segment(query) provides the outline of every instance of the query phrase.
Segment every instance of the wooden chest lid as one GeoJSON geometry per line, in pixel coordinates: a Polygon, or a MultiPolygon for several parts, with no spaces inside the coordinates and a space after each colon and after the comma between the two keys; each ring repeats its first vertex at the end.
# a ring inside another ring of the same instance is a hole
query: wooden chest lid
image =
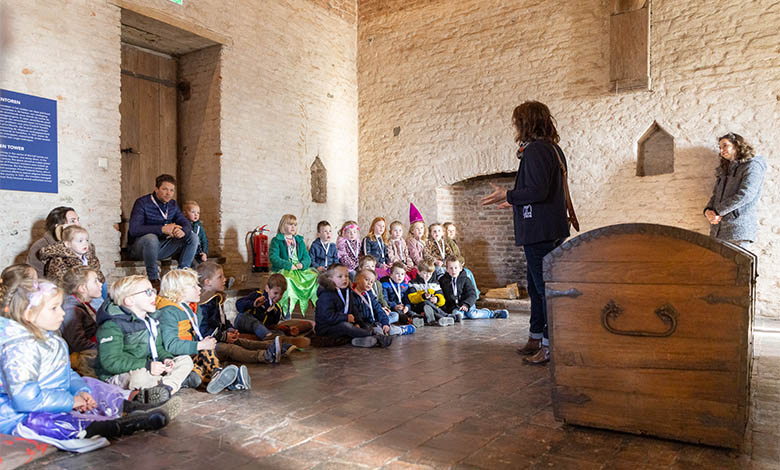
{"type": "Polygon", "coordinates": [[[608,226],[589,231],[567,241],[544,258],[544,278],[546,282],[583,282],[645,284],[710,285],[751,285],[756,279],[756,257],[750,252],[730,243],[682,228],[656,224],[631,223],[608,226]]]}

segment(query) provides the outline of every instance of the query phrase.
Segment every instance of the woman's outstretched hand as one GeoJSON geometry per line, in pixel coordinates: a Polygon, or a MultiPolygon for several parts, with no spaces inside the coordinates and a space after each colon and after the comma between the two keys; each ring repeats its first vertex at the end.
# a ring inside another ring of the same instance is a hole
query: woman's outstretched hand
{"type": "MultiPolygon", "coordinates": [[[[487,196],[481,199],[481,205],[489,205],[498,203],[506,203],[507,189],[503,187],[497,185],[493,183],[489,183],[493,189],[493,192],[487,196]]],[[[503,204],[499,207],[503,208],[503,204]]],[[[510,206],[508,204],[504,207],[510,206]]]]}

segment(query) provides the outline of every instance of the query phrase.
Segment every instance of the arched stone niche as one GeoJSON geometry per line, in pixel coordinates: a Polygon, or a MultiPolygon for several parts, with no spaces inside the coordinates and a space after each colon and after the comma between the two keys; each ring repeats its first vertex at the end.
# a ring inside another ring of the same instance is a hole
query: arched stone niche
{"type": "Polygon", "coordinates": [[[311,166],[311,187],[312,201],[316,203],[325,203],[327,200],[327,171],[318,154],[311,166]]]}
{"type": "Polygon", "coordinates": [[[665,130],[655,121],[639,140],[638,143],[637,176],[651,176],[665,174],[669,174],[674,172],[674,137],[665,130]]]}

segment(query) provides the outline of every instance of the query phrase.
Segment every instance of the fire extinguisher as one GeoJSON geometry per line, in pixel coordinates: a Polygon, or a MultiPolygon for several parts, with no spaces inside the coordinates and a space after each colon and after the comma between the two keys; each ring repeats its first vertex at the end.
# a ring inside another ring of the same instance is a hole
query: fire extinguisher
{"type": "Polygon", "coordinates": [[[269,272],[269,261],[268,252],[269,248],[268,241],[268,237],[262,232],[267,232],[266,225],[256,228],[247,234],[247,237],[252,254],[252,272],[269,272]]]}

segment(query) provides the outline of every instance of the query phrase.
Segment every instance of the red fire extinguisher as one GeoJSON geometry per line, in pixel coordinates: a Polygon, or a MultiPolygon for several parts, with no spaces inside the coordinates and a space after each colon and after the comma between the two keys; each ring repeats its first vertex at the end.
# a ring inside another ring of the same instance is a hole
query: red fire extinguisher
{"type": "Polygon", "coordinates": [[[252,272],[269,272],[269,261],[268,252],[269,248],[268,241],[268,237],[262,232],[267,232],[266,225],[263,225],[248,233],[247,236],[252,253],[252,272]]]}

